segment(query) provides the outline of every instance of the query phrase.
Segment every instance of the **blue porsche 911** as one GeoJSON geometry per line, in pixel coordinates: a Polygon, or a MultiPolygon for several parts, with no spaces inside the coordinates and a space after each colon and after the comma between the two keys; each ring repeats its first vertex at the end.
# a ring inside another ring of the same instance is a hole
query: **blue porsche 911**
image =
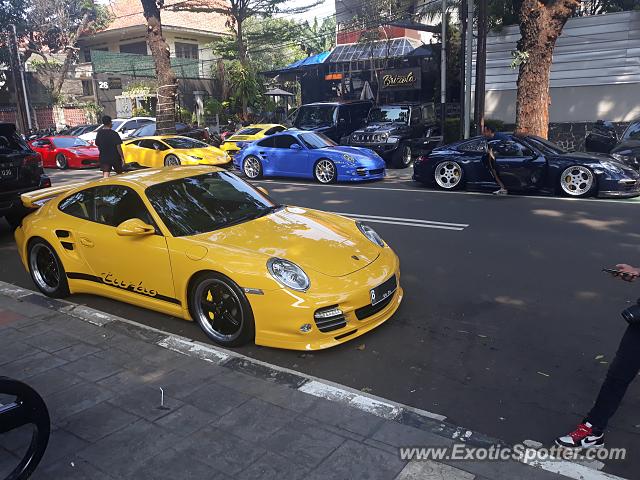
{"type": "Polygon", "coordinates": [[[234,158],[234,165],[250,179],[257,179],[264,176],[281,176],[305,178],[314,178],[319,182],[325,184],[343,181],[347,182],[382,179],[385,175],[385,162],[380,156],[367,148],[340,146],[326,136],[313,132],[291,129],[245,145],[234,158]]]}

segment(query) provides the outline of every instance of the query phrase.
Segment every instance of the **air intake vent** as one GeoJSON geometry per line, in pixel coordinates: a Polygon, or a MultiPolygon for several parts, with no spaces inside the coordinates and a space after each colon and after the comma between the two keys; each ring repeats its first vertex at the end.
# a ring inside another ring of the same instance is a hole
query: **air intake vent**
{"type": "Polygon", "coordinates": [[[314,318],[317,328],[324,333],[340,329],[346,326],[346,320],[342,311],[338,308],[338,304],[328,307],[317,310],[314,314],[314,318]]]}

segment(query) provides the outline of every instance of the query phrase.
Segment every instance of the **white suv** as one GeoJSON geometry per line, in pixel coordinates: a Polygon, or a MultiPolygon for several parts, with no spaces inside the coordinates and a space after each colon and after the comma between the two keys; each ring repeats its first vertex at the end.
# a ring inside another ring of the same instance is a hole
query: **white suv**
{"type": "MultiPolygon", "coordinates": [[[[149,123],[155,122],[155,118],[151,117],[131,117],[133,118],[123,119],[118,118],[112,120],[112,128],[123,138],[135,130],[149,123]]],[[[84,140],[92,143],[94,142],[98,131],[101,127],[91,132],[80,135],[80,138],[84,140]]]]}

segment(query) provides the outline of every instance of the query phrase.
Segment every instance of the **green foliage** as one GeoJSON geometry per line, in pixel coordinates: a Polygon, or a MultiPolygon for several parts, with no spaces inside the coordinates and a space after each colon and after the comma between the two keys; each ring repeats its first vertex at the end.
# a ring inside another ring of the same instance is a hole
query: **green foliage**
{"type": "Polygon", "coordinates": [[[153,116],[153,114],[150,109],[144,106],[139,106],[141,107],[134,107],[132,110],[132,116],[136,117],[137,116],[141,116],[148,117],[153,116]]]}
{"type": "Polygon", "coordinates": [[[255,70],[250,66],[245,66],[239,61],[229,62],[227,70],[229,79],[230,91],[232,96],[239,99],[243,98],[247,100],[248,105],[255,104],[259,99],[260,93],[260,85],[255,70]]]}
{"type": "Polygon", "coordinates": [[[142,82],[132,82],[127,85],[122,91],[122,95],[133,98],[134,97],[147,97],[151,96],[155,93],[152,88],[152,87],[142,82]]]}
{"type": "Polygon", "coordinates": [[[316,17],[311,24],[306,21],[299,25],[299,38],[300,48],[309,56],[324,52],[332,49],[335,45],[335,39],[336,21],[334,16],[322,19],[320,23],[316,17]]]}
{"type": "Polygon", "coordinates": [[[178,119],[183,122],[188,122],[192,115],[192,112],[188,109],[184,107],[179,107],[176,109],[176,113],[177,119],[178,119]]]}

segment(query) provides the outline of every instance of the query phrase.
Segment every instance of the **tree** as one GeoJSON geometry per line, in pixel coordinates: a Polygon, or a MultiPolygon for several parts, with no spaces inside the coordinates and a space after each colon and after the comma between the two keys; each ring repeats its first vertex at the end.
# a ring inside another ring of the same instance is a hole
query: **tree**
{"type": "Polygon", "coordinates": [[[6,65],[10,65],[10,58],[8,44],[8,39],[9,29],[7,25],[14,24],[19,35],[26,31],[27,19],[25,14],[26,6],[25,0],[3,0],[0,9],[0,26],[2,24],[0,42],[0,63],[6,65]]]}
{"type": "Polygon", "coordinates": [[[516,133],[531,134],[547,138],[548,130],[548,110],[550,102],[549,81],[553,52],[556,41],[566,22],[575,12],[581,0],[549,0],[545,3],[540,0],[523,0],[520,12],[520,26],[521,38],[518,42],[517,60],[519,60],[519,73],[517,83],[516,124],[516,133]]]}
{"type": "Polygon", "coordinates": [[[160,11],[163,6],[163,0],[141,0],[143,8],[143,14],[147,22],[147,41],[153,57],[158,81],[156,113],[156,131],[158,135],[175,134],[175,109],[177,89],[177,78],[171,67],[169,46],[163,38],[160,11]]]}
{"type": "MultiPolygon", "coordinates": [[[[223,15],[227,18],[227,27],[230,29],[235,47],[235,53],[238,60],[244,67],[248,67],[249,61],[245,28],[245,22],[252,18],[267,18],[279,14],[288,14],[303,13],[319,4],[323,0],[315,0],[305,6],[297,7],[286,7],[285,4],[290,0],[185,0],[166,7],[172,10],[197,12],[216,13],[223,15]]],[[[248,112],[247,98],[242,98],[242,115],[246,119],[248,112]]]]}
{"type": "Polygon", "coordinates": [[[314,18],[312,23],[305,21],[300,27],[300,39],[299,41],[301,49],[309,56],[331,50],[335,45],[335,41],[336,21],[334,16],[323,19],[320,23],[317,18],[314,18]]]}

